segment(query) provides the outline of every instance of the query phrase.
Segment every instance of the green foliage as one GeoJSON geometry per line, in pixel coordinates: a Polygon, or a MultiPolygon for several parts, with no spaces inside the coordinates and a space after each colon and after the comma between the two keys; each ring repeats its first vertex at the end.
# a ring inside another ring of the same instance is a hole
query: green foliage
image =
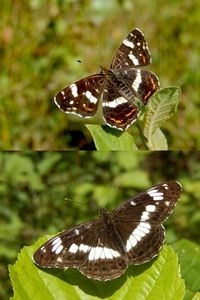
{"type": "MultiPolygon", "coordinates": [[[[162,132],[160,128],[164,123],[168,119],[173,115],[177,108],[178,103],[180,99],[180,91],[177,87],[172,87],[161,90],[152,97],[147,108],[144,118],[143,122],[144,134],[141,129],[139,120],[137,123],[141,140],[144,149],[155,150],[167,150],[168,148],[166,138],[162,132]]],[[[92,135],[96,146],[97,150],[113,150],[130,151],[137,150],[138,148],[134,141],[134,136],[133,136],[127,132],[122,132],[115,129],[111,129],[107,126],[91,125],[86,125],[92,135]]]]}
{"type": "Polygon", "coordinates": [[[192,299],[193,300],[199,300],[200,298],[200,292],[197,292],[192,299]]]}
{"type": "Polygon", "coordinates": [[[172,246],[178,255],[179,262],[180,264],[182,277],[185,281],[186,287],[186,294],[184,300],[188,300],[195,296],[195,293],[199,292],[200,282],[200,249],[199,245],[190,241],[186,240],[181,240],[177,242],[172,246]]]}
{"type": "MultiPolygon", "coordinates": [[[[197,0],[191,1],[186,5],[184,1],[162,1],[162,11],[158,14],[161,2],[157,0],[152,3],[142,0],[135,2],[130,0],[118,1],[72,1],[46,0],[41,2],[23,0],[19,2],[9,0],[2,4],[1,11],[0,43],[1,47],[0,64],[1,69],[0,78],[1,99],[0,104],[0,149],[51,149],[94,148],[91,137],[82,123],[76,121],[58,110],[53,101],[53,96],[62,88],[80,78],[100,71],[93,66],[104,65],[109,66],[112,55],[124,36],[134,27],[138,27],[143,31],[148,42],[152,57],[152,65],[150,69],[156,73],[160,79],[162,88],[173,85],[180,86],[182,93],[180,104],[177,113],[171,119],[164,123],[162,128],[170,149],[200,149],[199,100],[199,82],[200,78],[199,63],[200,44],[199,39],[199,4],[197,0]],[[77,63],[78,58],[84,62],[81,65],[77,63]]],[[[166,144],[161,136],[156,138],[156,147],[165,148],[166,144]]],[[[138,145],[136,140],[138,133],[133,126],[134,143],[138,145]]]]}
{"type": "Polygon", "coordinates": [[[99,282],[95,280],[90,280],[83,276],[76,270],[69,269],[68,271],[59,270],[47,272],[36,267],[33,263],[31,258],[34,251],[48,238],[43,238],[33,246],[23,248],[18,257],[18,261],[12,266],[9,267],[14,290],[14,297],[11,299],[58,299],[62,300],[69,296],[69,299],[97,299],[101,298],[112,299],[146,299],[150,300],[161,299],[183,299],[185,291],[184,281],[181,279],[177,257],[170,246],[165,246],[160,253],[159,257],[152,262],[139,266],[131,266],[126,273],[116,280],[109,282],[99,282]],[[27,283],[27,276],[29,279],[27,283]]]}
{"type": "Polygon", "coordinates": [[[180,90],[174,86],[170,88],[163,89],[154,95],[148,105],[147,110],[144,116],[144,120],[143,124],[144,130],[144,135],[147,139],[147,143],[149,150],[167,150],[167,144],[166,139],[162,132],[161,132],[160,128],[164,123],[168,119],[176,112],[178,104],[180,100],[180,90]]]}
{"type": "Polygon", "coordinates": [[[126,132],[122,132],[118,130],[114,129],[111,129],[107,126],[91,125],[87,125],[87,127],[92,135],[93,139],[94,139],[95,145],[97,150],[105,151],[114,150],[128,151],[132,151],[137,149],[136,145],[134,144],[132,136],[126,132]]]}

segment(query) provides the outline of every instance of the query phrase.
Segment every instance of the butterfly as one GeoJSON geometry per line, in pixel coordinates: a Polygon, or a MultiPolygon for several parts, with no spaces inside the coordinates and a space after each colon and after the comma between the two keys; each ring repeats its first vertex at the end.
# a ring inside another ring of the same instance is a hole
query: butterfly
{"type": "Polygon", "coordinates": [[[103,281],[112,280],[122,275],[130,264],[141,264],[150,260],[158,254],[163,244],[165,232],[162,222],[169,216],[181,195],[182,189],[180,183],[173,181],[168,181],[157,185],[131,198],[124,202],[110,213],[104,209],[100,210],[99,219],[86,222],[64,231],[52,238],[40,247],[33,255],[33,260],[36,265],[43,268],[65,268],[67,267],[76,268],[84,275],[89,278],[103,281]]]}
{"type": "Polygon", "coordinates": [[[95,115],[99,106],[99,102],[101,102],[102,115],[105,123],[109,126],[123,131],[128,129],[131,124],[137,119],[141,112],[141,105],[145,105],[150,97],[154,94],[159,87],[159,80],[155,74],[147,70],[142,69],[140,68],[151,64],[151,57],[147,43],[142,32],[138,29],[133,29],[123,41],[117,50],[113,58],[109,69],[102,67],[100,73],[86,77],[62,89],[54,98],[55,103],[59,108],[63,112],[76,115],[85,118],[90,118],[95,115]]]}

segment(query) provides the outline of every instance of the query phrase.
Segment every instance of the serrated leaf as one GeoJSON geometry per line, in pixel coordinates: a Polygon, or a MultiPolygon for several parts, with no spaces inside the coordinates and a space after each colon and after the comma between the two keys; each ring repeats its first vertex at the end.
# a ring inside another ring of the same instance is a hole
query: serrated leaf
{"type": "Polygon", "coordinates": [[[167,120],[176,112],[178,104],[180,97],[180,89],[177,87],[170,87],[161,90],[154,95],[149,102],[147,109],[144,116],[143,125],[144,131],[143,129],[144,135],[147,139],[148,143],[146,144],[151,145],[152,143],[152,137],[157,128],[161,127],[166,120],[167,120]]]}
{"type": "Polygon", "coordinates": [[[183,239],[183,240],[176,242],[173,246],[173,247],[178,255],[179,259],[179,264],[180,262],[182,276],[185,281],[186,285],[186,295],[184,299],[187,300],[191,299],[194,294],[200,290],[200,246],[193,242],[183,239]]]}
{"type": "Polygon", "coordinates": [[[170,246],[164,246],[160,253],[159,257],[148,263],[138,266],[130,266],[124,275],[114,281],[100,282],[88,279],[81,274],[78,270],[72,269],[65,271],[61,269],[55,270],[40,269],[33,264],[31,257],[36,249],[50,237],[46,236],[39,240],[35,245],[23,248],[20,253],[17,261],[13,266],[9,266],[10,274],[14,290],[14,300],[22,299],[47,300],[82,299],[92,300],[101,298],[105,299],[120,300],[132,299],[137,300],[145,299],[149,300],[162,299],[175,300],[183,299],[184,291],[184,283],[179,274],[179,268],[176,255],[170,246]]]}
{"type": "Polygon", "coordinates": [[[134,145],[133,137],[127,132],[122,132],[118,130],[111,128],[107,126],[91,125],[86,125],[86,126],[90,132],[94,140],[97,150],[113,150],[130,151],[137,150],[137,148],[135,144],[134,145]]]}
{"type": "Polygon", "coordinates": [[[200,300],[200,292],[198,292],[193,296],[192,300],[200,300]]]}
{"type": "Polygon", "coordinates": [[[148,144],[149,150],[168,150],[168,146],[167,141],[164,135],[160,129],[161,128],[157,128],[150,138],[149,137],[148,144]]]}
{"type": "Polygon", "coordinates": [[[154,263],[148,271],[143,273],[137,277],[135,279],[133,283],[130,287],[127,294],[127,299],[149,299],[147,300],[163,299],[172,300],[170,299],[182,300],[185,293],[185,289],[184,282],[181,277],[180,274],[177,256],[175,254],[171,246],[165,245],[160,253],[159,257],[154,263]]]}

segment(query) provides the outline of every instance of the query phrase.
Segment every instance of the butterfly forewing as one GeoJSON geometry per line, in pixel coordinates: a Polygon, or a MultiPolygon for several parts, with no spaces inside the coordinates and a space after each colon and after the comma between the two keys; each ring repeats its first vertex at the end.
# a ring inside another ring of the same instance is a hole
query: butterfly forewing
{"type": "Polygon", "coordinates": [[[146,191],[139,194],[135,197],[129,200],[116,209],[113,213],[115,219],[115,223],[118,231],[125,239],[126,248],[129,258],[129,263],[139,264],[149,260],[158,254],[159,250],[163,244],[164,236],[164,229],[162,222],[169,216],[180,197],[182,189],[179,183],[175,182],[169,182],[160,184],[146,191]]]}
{"type": "Polygon", "coordinates": [[[152,96],[159,87],[159,81],[155,74],[149,71],[145,71],[139,68],[151,64],[151,56],[146,42],[142,33],[139,29],[135,29],[129,33],[117,50],[113,58],[110,68],[111,69],[101,68],[101,73],[84,78],[67,87],[62,90],[55,96],[54,100],[56,104],[62,111],[80,116],[86,118],[94,116],[100,102],[102,106],[103,119],[108,126],[121,130],[126,130],[137,118],[142,110],[137,104],[138,98],[142,105],[146,104],[148,99],[152,96]]]}
{"type": "Polygon", "coordinates": [[[101,209],[99,220],[86,222],[63,232],[50,240],[40,247],[34,254],[33,259],[36,264],[41,267],[57,267],[59,268],[72,267],[78,268],[86,277],[104,281],[111,280],[120,276],[124,273],[129,264],[139,264],[147,261],[157,255],[163,243],[164,237],[164,228],[161,223],[169,216],[181,194],[181,187],[179,183],[175,182],[167,182],[158,185],[126,201],[111,213],[101,209]]]}
{"type": "Polygon", "coordinates": [[[152,212],[149,212],[149,217],[150,222],[156,223],[160,223],[164,221],[169,215],[173,209],[177,202],[180,197],[182,190],[181,186],[178,182],[174,181],[170,181],[168,182],[159,184],[151,188],[146,191],[140,193],[136,196],[126,201],[113,211],[113,216],[114,214],[116,220],[120,219],[125,220],[139,221],[141,214],[144,213],[150,204],[152,206],[148,208],[151,208],[152,212]]]}
{"type": "Polygon", "coordinates": [[[144,66],[149,65],[151,62],[151,56],[149,51],[148,46],[143,34],[142,33],[139,29],[134,29],[133,31],[129,33],[117,50],[113,58],[111,65],[111,69],[115,69],[131,67],[144,66]]]}
{"type": "Polygon", "coordinates": [[[34,254],[33,259],[36,264],[42,267],[48,268],[52,267],[53,268],[59,267],[61,268],[70,266],[73,267],[78,267],[84,264],[88,257],[89,247],[91,244],[95,243],[98,238],[97,231],[100,229],[101,225],[98,221],[91,221],[79,225],[71,229],[64,231],[51,239],[38,249],[34,254]],[[77,251],[77,247],[75,245],[80,245],[83,244],[88,245],[88,249],[85,248],[84,251],[77,251]],[[88,241],[83,241],[83,235],[87,240],[88,241]],[[93,228],[96,230],[91,234],[93,228]]]}
{"type": "Polygon", "coordinates": [[[56,104],[60,109],[66,113],[74,114],[85,118],[94,116],[98,108],[98,104],[99,96],[101,92],[104,79],[104,76],[101,74],[97,74],[85,78],[80,80],[69,86],[68,86],[62,90],[55,96],[54,100],[56,104]]]}

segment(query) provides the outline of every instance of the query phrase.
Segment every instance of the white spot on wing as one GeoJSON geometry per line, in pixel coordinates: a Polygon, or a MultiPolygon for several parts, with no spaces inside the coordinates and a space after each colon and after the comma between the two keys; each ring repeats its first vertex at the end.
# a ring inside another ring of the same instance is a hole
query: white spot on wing
{"type": "Polygon", "coordinates": [[[132,200],[130,203],[130,205],[135,206],[137,204],[132,200]]]}
{"type": "Polygon", "coordinates": [[[145,233],[141,230],[141,226],[139,226],[134,230],[133,235],[138,236],[140,238],[145,236],[145,233]]]}
{"type": "Polygon", "coordinates": [[[61,237],[56,236],[58,237],[55,237],[52,241],[52,245],[59,244],[59,246],[62,242],[63,241],[59,238],[61,237]]]}
{"type": "Polygon", "coordinates": [[[72,86],[71,84],[69,88],[71,89],[71,94],[72,92],[73,97],[76,97],[74,98],[78,97],[78,92],[77,85],[76,84],[72,84],[72,86]]]}
{"type": "Polygon", "coordinates": [[[163,195],[161,196],[153,196],[153,200],[156,201],[164,200],[163,199],[163,195]]]}
{"type": "Polygon", "coordinates": [[[60,92],[62,95],[64,100],[66,97],[65,92],[63,90],[60,92]]]}
{"type": "Polygon", "coordinates": [[[88,259],[90,260],[105,259],[105,258],[108,259],[112,259],[114,257],[118,257],[120,256],[119,252],[116,251],[110,248],[104,247],[92,247],[89,253],[88,259]]]}
{"type": "Polygon", "coordinates": [[[128,251],[132,248],[134,248],[137,244],[138,241],[137,240],[133,235],[131,235],[128,240],[126,244],[126,250],[128,251]]]}
{"type": "Polygon", "coordinates": [[[139,62],[135,55],[133,55],[132,50],[128,55],[128,56],[133,63],[135,65],[139,65],[139,62]]]}
{"type": "Polygon", "coordinates": [[[41,246],[41,251],[44,253],[46,253],[46,249],[44,245],[42,248],[41,246]]]}
{"type": "Polygon", "coordinates": [[[146,192],[154,199],[152,200],[156,201],[163,200],[163,192],[160,192],[156,189],[151,189],[146,192]]]}
{"type": "Polygon", "coordinates": [[[149,212],[148,211],[144,211],[142,214],[141,219],[141,221],[145,221],[149,219],[149,212]]]}
{"type": "Polygon", "coordinates": [[[134,46],[133,42],[132,42],[127,39],[126,38],[123,42],[124,45],[133,49],[134,47],[134,46]]]}
{"type": "Polygon", "coordinates": [[[128,102],[124,97],[121,97],[117,98],[112,101],[107,102],[103,102],[102,105],[105,106],[112,108],[116,108],[117,106],[121,106],[120,105],[128,102]]]}
{"type": "Polygon", "coordinates": [[[141,224],[143,225],[142,226],[148,229],[149,231],[151,229],[151,225],[149,223],[145,222],[141,224]]]}
{"type": "Polygon", "coordinates": [[[52,246],[53,246],[51,251],[56,253],[57,255],[62,249],[61,250],[60,245],[63,249],[63,246],[61,245],[62,243],[62,239],[61,241],[60,237],[56,237],[52,242],[52,246]],[[58,253],[56,252],[59,251],[58,253]]]}
{"type": "Polygon", "coordinates": [[[141,239],[143,237],[148,234],[149,234],[151,226],[149,223],[141,221],[136,228],[135,228],[127,241],[126,246],[126,250],[128,251],[135,247],[137,244],[141,239]]]}
{"type": "Polygon", "coordinates": [[[98,99],[92,95],[93,94],[89,91],[87,91],[86,90],[85,95],[91,103],[92,103],[96,104],[98,99]]]}
{"type": "Polygon", "coordinates": [[[138,90],[140,85],[142,81],[141,73],[140,70],[137,70],[137,72],[135,80],[133,82],[132,86],[135,91],[137,91],[138,90]]]}
{"type": "Polygon", "coordinates": [[[58,256],[56,260],[57,262],[62,263],[63,260],[61,256],[58,256]]]}
{"type": "Polygon", "coordinates": [[[154,205],[147,205],[146,207],[146,211],[149,212],[154,212],[156,210],[156,206],[154,205]]]}
{"type": "Polygon", "coordinates": [[[76,235],[80,235],[78,234],[80,233],[78,229],[75,229],[74,232],[76,235]]]}
{"type": "Polygon", "coordinates": [[[90,249],[91,247],[87,245],[83,244],[80,244],[79,249],[79,251],[81,251],[85,253],[87,253],[90,249]]]}
{"type": "Polygon", "coordinates": [[[71,253],[76,253],[77,252],[79,247],[74,243],[70,246],[69,251],[71,253]]]}
{"type": "Polygon", "coordinates": [[[57,249],[55,251],[56,254],[58,254],[63,250],[64,246],[63,245],[59,245],[57,249]]]}

